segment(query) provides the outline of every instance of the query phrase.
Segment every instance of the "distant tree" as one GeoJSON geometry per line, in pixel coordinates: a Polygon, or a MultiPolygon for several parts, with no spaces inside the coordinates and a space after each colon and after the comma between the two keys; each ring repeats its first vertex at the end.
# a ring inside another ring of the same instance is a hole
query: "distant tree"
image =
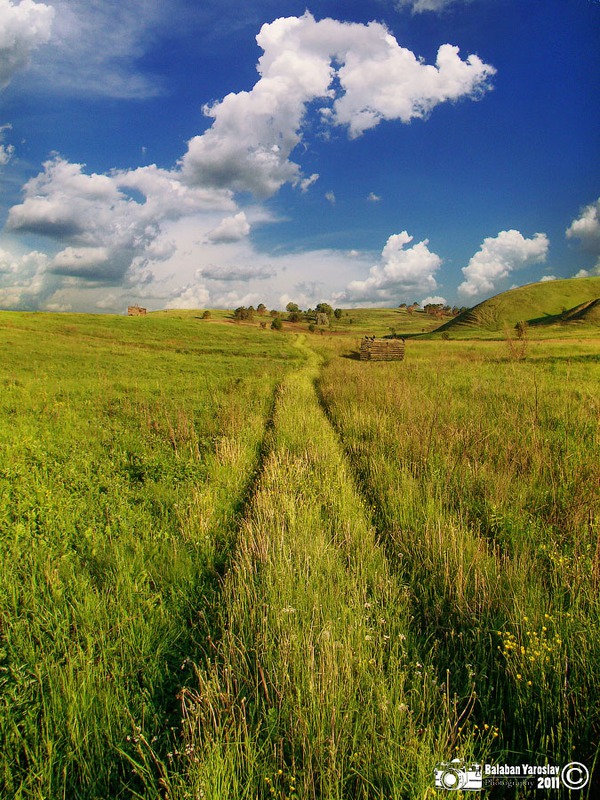
{"type": "Polygon", "coordinates": [[[401,303],[398,307],[402,309],[405,309],[407,306],[407,304],[403,302],[404,303],[401,303]]]}
{"type": "Polygon", "coordinates": [[[202,315],[202,319],[208,319],[211,317],[211,313],[209,310],[205,310],[202,315]]]}
{"type": "Polygon", "coordinates": [[[289,313],[288,312],[287,320],[294,323],[301,322],[303,319],[303,314],[299,311],[293,311],[289,313]]]}
{"type": "Polygon", "coordinates": [[[327,303],[321,303],[317,304],[316,308],[316,312],[325,314],[330,318],[334,313],[332,306],[327,303]]]}
{"type": "Polygon", "coordinates": [[[252,320],[254,313],[254,308],[251,306],[247,308],[242,306],[235,309],[234,314],[234,319],[238,321],[252,320]]]}
{"type": "Polygon", "coordinates": [[[299,307],[296,303],[292,302],[288,302],[286,306],[286,311],[291,312],[298,312],[300,311],[299,307]]]}
{"type": "Polygon", "coordinates": [[[271,329],[279,331],[283,329],[283,324],[281,319],[278,315],[277,317],[273,318],[271,325],[271,329]]]}
{"type": "Polygon", "coordinates": [[[315,324],[314,323],[310,323],[308,326],[308,330],[311,332],[314,332],[316,328],[315,324]]]}
{"type": "Polygon", "coordinates": [[[336,308],[334,311],[334,316],[337,320],[341,319],[343,313],[341,308],[336,308]]]}
{"type": "Polygon", "coordinates": [[[275,318],[280,316],[280,312],[278,310],[272,309],[269,313],[272,318],[275,318]]]}
{"type": "Polygon", "coordinates": [[[263,303],[259,303],[256,310],[259,315],[264,315],[266,311],[266,307],[263,303]]]}

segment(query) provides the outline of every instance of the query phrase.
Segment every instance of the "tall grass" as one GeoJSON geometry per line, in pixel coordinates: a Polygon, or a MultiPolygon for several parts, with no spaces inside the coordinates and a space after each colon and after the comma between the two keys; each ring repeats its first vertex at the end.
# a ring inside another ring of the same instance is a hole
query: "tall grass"
{"type": "Polygon", "coordinates": [[[137,758],[137,744],[142,737],[166,760],[180,720],[176,694],[192,675],[190,664],[206,646],[197,616],[215,594],[237,536],[237,521],[256,471],[275,384],[294,356],[284,343],[250,332],[218,332],[196,327],[194,321],[98,318],[7,314],[2,316],[4,344],[0,418],[0,795],[13,798],[116,798],[137,792],[159,797],[159,786],[150,792],[137,758]]]}
{"type": "Polygon", "coordinates": [[[594,348],[547,344],[527,361],[511,361],[500,346],[413,343],[403,364],[366,364],[349,359],[331,358],[319,384],[322,399],[339,433],[360,484],[375,509],[374,518],[393,570],[405,579],[411,591],[415,633],[439,676],[449,670],[451,688],[461,694],[472,681],[477,697],[471,722],[460,731],[464,737],[486,725],[498,727],[498,754],[525,760],[568,762],[575,757],[592,767],[597,757],[600,728],[600,700],[596,672],[600,659],[598,584],[599,574],[599,522],[598,359],[594,348]]]}

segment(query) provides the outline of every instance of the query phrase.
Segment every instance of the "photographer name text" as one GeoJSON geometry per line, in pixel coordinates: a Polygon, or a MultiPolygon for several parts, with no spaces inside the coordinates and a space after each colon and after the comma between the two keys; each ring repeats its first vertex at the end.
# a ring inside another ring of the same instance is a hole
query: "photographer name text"
{"type": "Polygon", "coordinates": [[[552,765],[538,765],[522,764],[518,765],[498,764],[484,764],[484,776],[558,776],[560,772],[560,767],[552,765]]]}

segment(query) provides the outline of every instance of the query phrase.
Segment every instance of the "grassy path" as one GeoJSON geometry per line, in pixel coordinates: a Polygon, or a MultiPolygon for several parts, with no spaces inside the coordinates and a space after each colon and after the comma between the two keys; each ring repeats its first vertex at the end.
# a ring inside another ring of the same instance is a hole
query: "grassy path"
{"type": "Polygon", "coordinates": [[[314,387],[322,360],[299,339],[296,346],[305,354],[306,363],[283,379],[277,397],[268,455],[240,533],[238,554],[225,582],[222,599],[222,634],[209,661],[198,669],[198,689],[184,692],[185,741],[171,771],[170,796],[202,796],[206,798],[391,798],[422,797],[432,782],[432,766],[451,744],[455,712],[443,689],[425,672],[411,649],[406,589],[391,573],[370,521],[370,511],[356,491],[338,439],[321,408],[314,387]],[[436,709],[445,709],[438,729],[426,724],[436,709]]]}

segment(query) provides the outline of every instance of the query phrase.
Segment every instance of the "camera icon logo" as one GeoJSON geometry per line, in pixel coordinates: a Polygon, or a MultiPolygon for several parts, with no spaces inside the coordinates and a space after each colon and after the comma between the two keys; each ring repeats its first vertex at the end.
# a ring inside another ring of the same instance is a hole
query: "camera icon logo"
{"type": "Polygon", "coordinates": [[[450,762],[443,762],[436,765],[434,772],[436,788],[448,790],[478,791],[482,790],[483,784],[482,768],[481,764],[475,763],[466,764],[460,759],[455,759],[450,762]]]}

